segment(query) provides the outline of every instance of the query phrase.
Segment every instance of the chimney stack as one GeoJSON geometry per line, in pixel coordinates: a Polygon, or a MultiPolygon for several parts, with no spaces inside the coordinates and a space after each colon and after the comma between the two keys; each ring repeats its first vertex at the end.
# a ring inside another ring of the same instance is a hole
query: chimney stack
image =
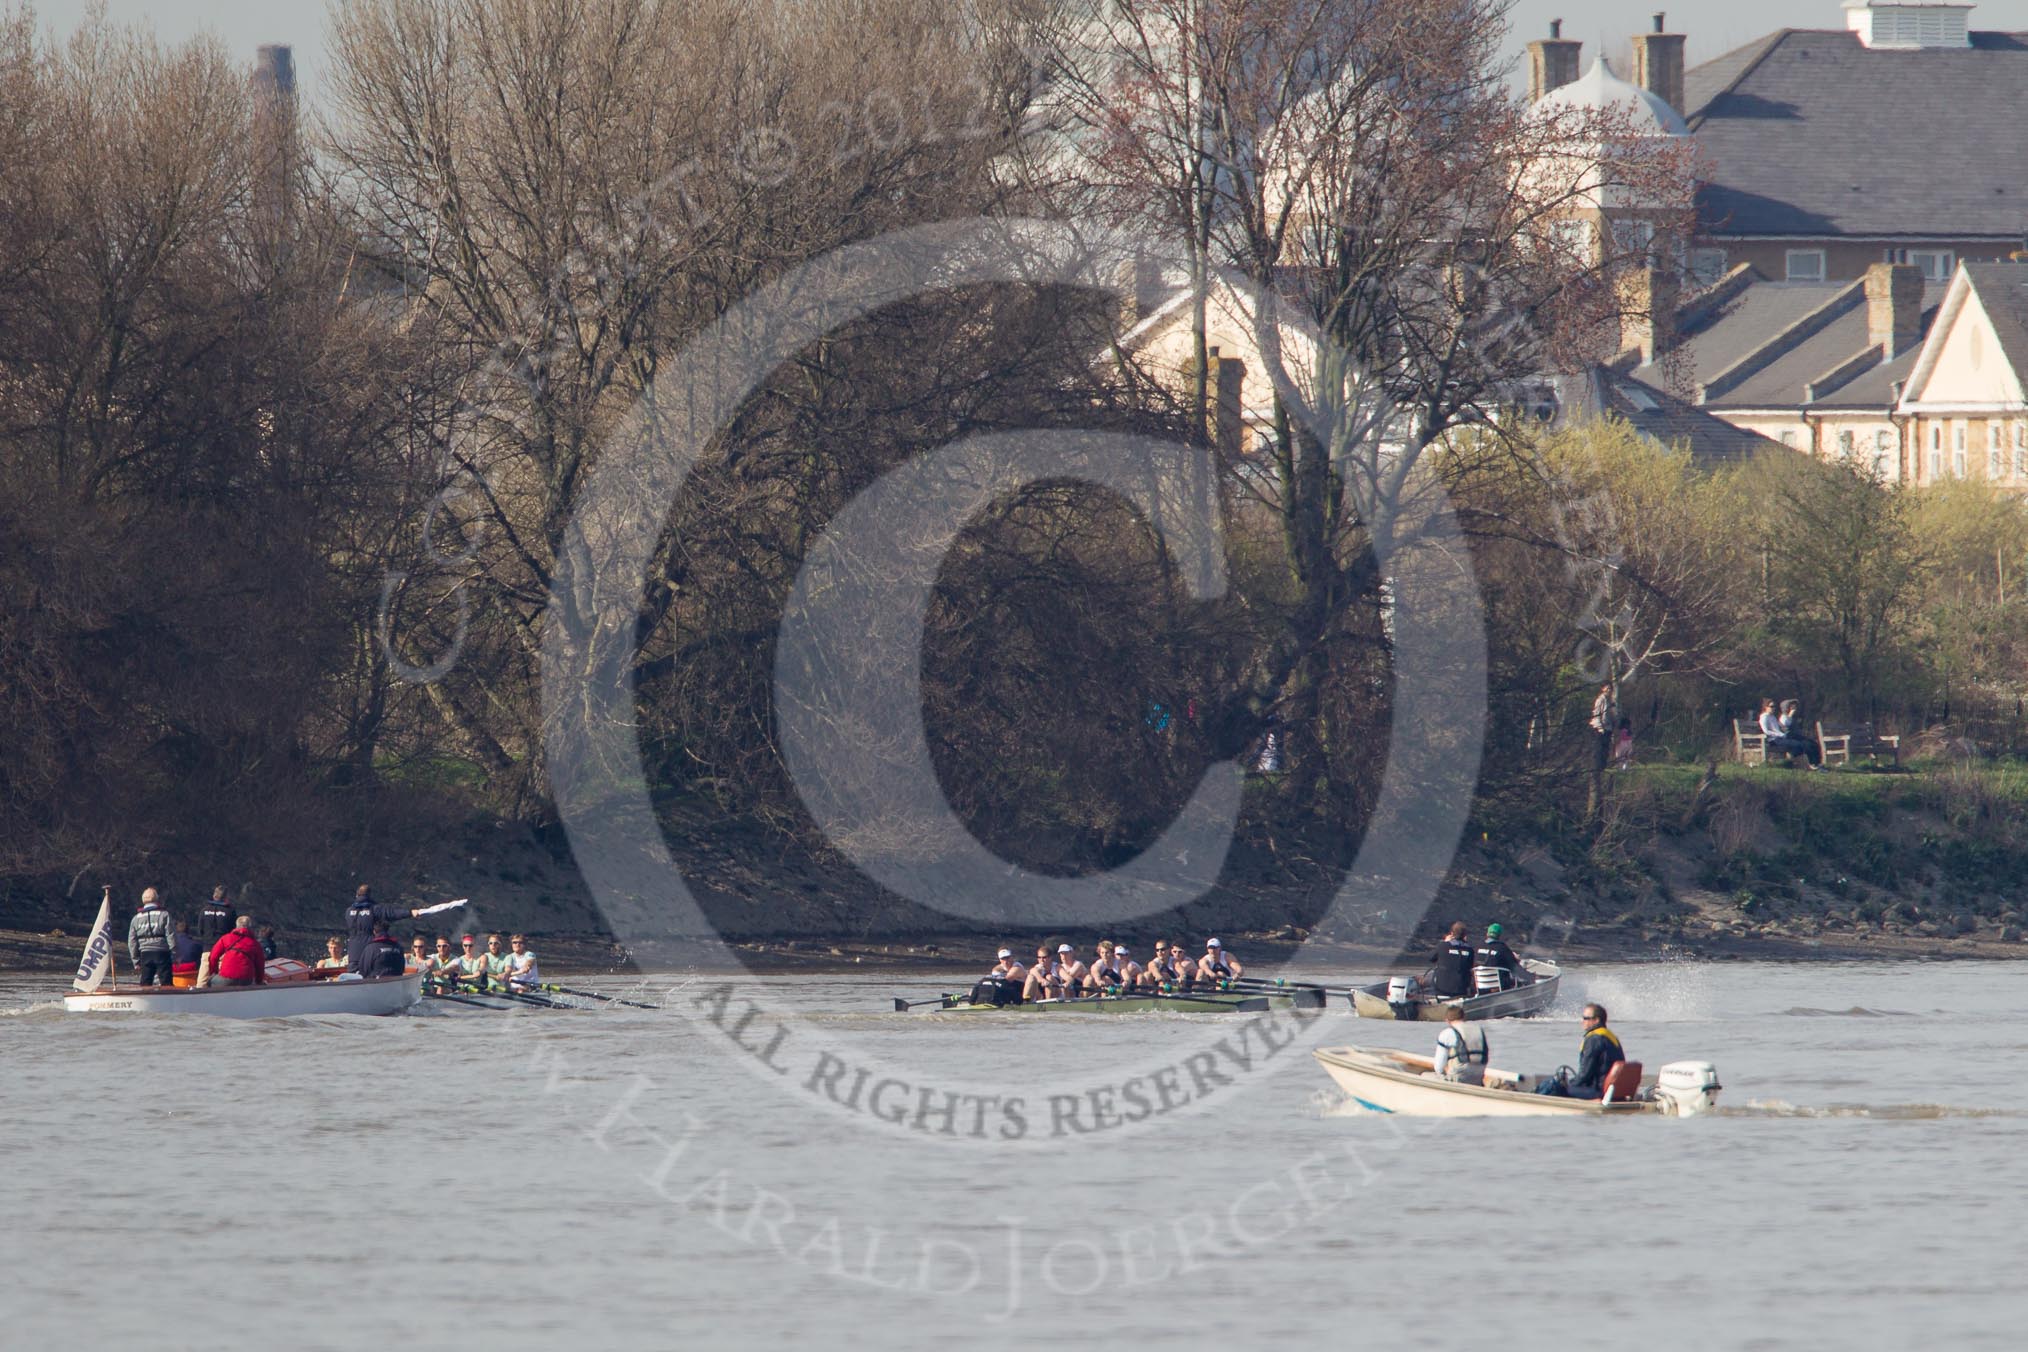
{"type": "Polygon", "coordinates": [[[1662,100],[1680,116],[1684,113],[1685,36],[1665,32],[1665,13],[1658,12],[1653,15],[1653,32],[1633,36],[1633,82],[1662,100]]]}
{"type": "Polygon", "coordinates": [[[1913,265],[1877,263],[1869,267],[1864,279],[1868,321],[1868,345],[1882,348],[1884,360],[1891,360],[1919,345],[1923,287],[1920,270],[1913,265]]]}
{"type": "Polygon", "coordinates": [[[1622,291],[1621,350],[1638,349],[1642,364],[1652,364],[1675,347],[1680,299],[1680,285],[1675,270],[1664,263],[1651,259],[1643,265],[1634,267],[1625,277],[1622,291]]]}
{"type": "Polygon", "coordinates": [[[293,102],[296,90],[292,46],[271,44],[258,46],[254,80],[255,90],[266,100],[271,100],[275,103],[293,102]]]}
{"type": "Polygon", "coordinates": [[[1545,95],[1577,79],[1580,73],[1579,62],[1582,42],[1561,38],[1561,19],[1553,19],[1550,25],[1550,38],[1534,40],[1528,44],[1530,59],[1530,103],[1538,101],[1545,95]]]}

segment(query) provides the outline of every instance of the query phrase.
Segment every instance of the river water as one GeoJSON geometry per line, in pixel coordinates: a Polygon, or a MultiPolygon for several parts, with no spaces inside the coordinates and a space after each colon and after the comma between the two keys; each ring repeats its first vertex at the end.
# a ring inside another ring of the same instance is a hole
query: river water
{"type": "Polygon", "coordinates": [[[67,1015],[51,1003],[62,979],[0,979],[0,1344],[10,1348],[105,1347],[131,1340],[175,1347],[379,1349],[389,1344],[577,1349],[756,1346],[900,1350],[1153,1338],[1374,1349],[1428,1341],[1517,1348],[2016,1348],[2027,1308],[2016,1219],[2028,1110],[2028,964],[1604,965],[1572,970],[1551,1015],[1488,1025],[1496,1065],[1540,1071],[1574,1059],[1581,999],[1601,999],[1636,1060],[1709,1059],[1720,1067],[1726,1112],[1708,1119],[1414,1121],[1350,1113],[1306,1047],[1352,1041],[1428,1050],[1435,1028],[1323,1016],[948,1016],[891,1012],[892,999],[957,984],[914,977],[656,978],[631,990],[667,1008],[496,1013],[435,1007],[398,1019],[267,1020],[67,1015]]]}

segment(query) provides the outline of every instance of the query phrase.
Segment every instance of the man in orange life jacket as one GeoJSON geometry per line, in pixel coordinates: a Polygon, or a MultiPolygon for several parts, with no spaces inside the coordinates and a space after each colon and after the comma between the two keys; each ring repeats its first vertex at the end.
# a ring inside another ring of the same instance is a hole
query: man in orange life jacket
{"type": "Polygon", "coordinates": [[[242,986],[265,984],[265,955],[252,929],[251,917],[243,915],[237,918],[236,927],[221,937],[211,950],[211,984],[215,986],[242,986]]]}
{"type": "Polygon", "coordinates": [[[1537,1086],[1536,1092],[1541,1095],[1596,1100],[1603,1096],[1605,1081],[1613,1066],[1627,1059],[1619,1039],[1607,1026],[1607,1011],[1603,1005],[1592,1003],[1585,1006],[1582,1012],[1584,1031],[1577,1072],[1567,1080],[1560,1077],[1550,1079],[1537,1086]]]}

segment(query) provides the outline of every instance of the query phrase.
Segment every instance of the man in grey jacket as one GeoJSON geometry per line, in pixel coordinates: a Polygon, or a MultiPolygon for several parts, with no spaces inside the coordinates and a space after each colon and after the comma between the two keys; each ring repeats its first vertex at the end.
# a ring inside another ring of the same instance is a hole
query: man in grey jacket
{"type": "Polygon", "coordinates": [[[160,906],[158,891],[151,886],[143,891],[140,908],[131,920],[128,938],[129,951],[137,972],[138,983],[143,986],[158,985],[166,987],[172,985],[172,922],[168,912],[160,906]]]}

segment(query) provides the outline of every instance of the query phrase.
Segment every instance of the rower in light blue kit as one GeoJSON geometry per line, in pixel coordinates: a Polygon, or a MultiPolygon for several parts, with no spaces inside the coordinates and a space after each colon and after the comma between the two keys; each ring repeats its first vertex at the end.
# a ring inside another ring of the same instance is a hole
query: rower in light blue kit
{"type": "Polygon", "coordinates": [[[506,977],[510,989],[517,990],[533,989],[542,983],[536,954],[528,947],[525,935],[517,933],[511,935],[506,977]]]}

